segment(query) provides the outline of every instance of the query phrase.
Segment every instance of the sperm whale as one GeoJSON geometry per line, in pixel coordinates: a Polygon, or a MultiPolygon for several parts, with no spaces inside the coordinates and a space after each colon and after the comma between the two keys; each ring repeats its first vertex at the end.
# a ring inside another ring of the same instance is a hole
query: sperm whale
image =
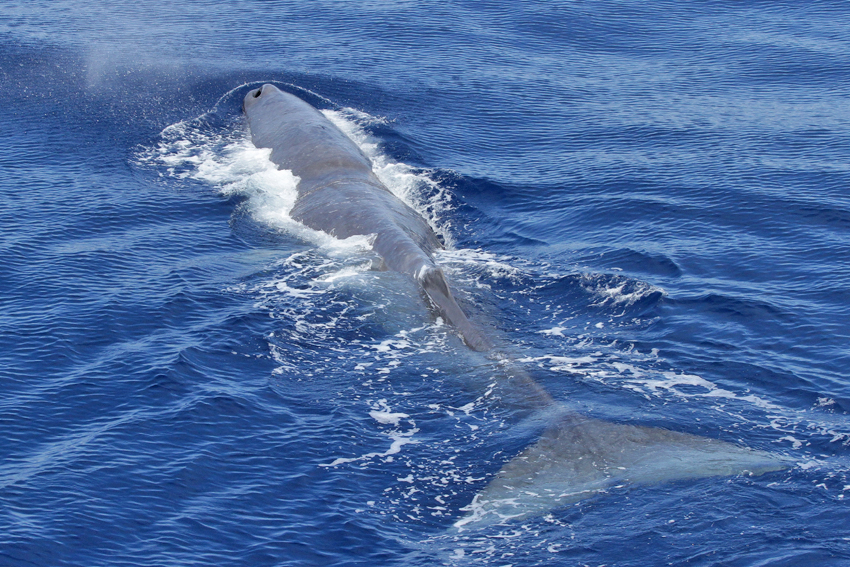
{"type": "Polygon", "coordinates": [[[416,212],[392,194],[374,174],[370,160],[355,143],[309,103],[268,83],[244,96],[243,107],[255,147],[271,149],[270,158],[280,169],[290,170],[298,179],[297,198],[290,214],[297,221],[341,239],[359,235],[371,236],[373,249],[389,269],[408,275],[418,283],[434,310],[455,328],[468,347],[499,361],[504,377],[499,386],[526,409],[531,409],[548,422],[539,438],[506,464],[464,510],[468,512],[454,524],[457,529],[464,529],[530,516],[597,493],[618,482],[649,484],[665,481],[747,473],[757,474],[785,468],[784,460],[771,454],[721,441],[659,428],[609,422],[574,413],[558,402],[530,376],[497,349],[481,327],[472,323],[454,298],[444,274],[432,254],[443,246],[427,222],[416,212]]]}

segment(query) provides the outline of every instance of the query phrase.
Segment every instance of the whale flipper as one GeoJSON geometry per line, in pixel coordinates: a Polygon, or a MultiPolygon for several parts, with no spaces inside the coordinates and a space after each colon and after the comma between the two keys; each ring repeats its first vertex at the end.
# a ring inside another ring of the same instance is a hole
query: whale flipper
{"type": "Polygon", "coordinates": [[[748,474],[760,474],[786,468],[788,463],[775,455],[704,437],[652,427],[613,423],[570,412],[545,431],[538,441],[504,465],[488,485],[462,510],[468,513],[453,525],[457,528],[476,528],[542,514],[552,509],[590,497],[620,483],[650,485],[668,481],[748,474]]]}

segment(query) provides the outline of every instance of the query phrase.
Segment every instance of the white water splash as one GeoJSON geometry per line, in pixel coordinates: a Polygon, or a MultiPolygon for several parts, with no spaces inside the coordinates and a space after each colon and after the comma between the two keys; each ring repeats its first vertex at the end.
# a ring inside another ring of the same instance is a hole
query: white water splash
{"type": "Polygon", "coordinates": [[[453,243],[449,213],[454,209],[451,194],[431,178],[431,170],[416,169],[409,165],[394,161],[380,150],[379,140],[369,134],[366,129],[371,125],[388,123],[386,119],[375,117],[358,110],[346,107],[340,110],[323,110],[324,115],[359,146],[372,162],[373,170],[380,180],[400,199],[426,219],[432,228],[443,240],[447,247],[451,247],[453,243]]]}
{"type": "MultiPolygon", "coordinates": [[[[182,121],[164,128],[157,145],[139,154],[136,160],[145,165],[163,168],[165,175],[181,179],[192,179],[212,185],[223,196],[238,195],[246,198],[243,208],[257,222],[275,230],[287,233],[327,250],[352,251],[372,249],[369,236],[355,236],[343,241],[309,228],[293,219],[290,214],[297,198],[297,186],[299,179],[288,170],[279,170],[269,158],[271,149],[259,149],[254,146],[244,125],[235,124],[231,130],[211,130],[202,128],[197,121],[182,121]]],[[[450,224],[445,220],[453,207],[450,194],[430,177],[431,173],[393,160],[379,149],[379,141],[367,133],[368,125],[386,122],[382,119],[346,107],[337,111],[323,111],[328,118],[358,145],[372,161],[374,172],[394,194],[424,217],[449,246],[452,241],[450,224]]]]}
{"type": "Polygon", "coordinates": [[[332,467],[355,462],[366,462],[383,458],[390,462],[394,459],[394,455],[400,453],[403,446],[418,443],[414,436],[419,431],[414,420],[408,414],[401,412],[393,412],[386,399],[382,399],[372,405],[372,409],[369,414],[378,424],[393,426],[390,430],[383,433],[392,440],[390,447],[382,452],[371,452],[355,457],[340,457],[327,464],[320,464],[319,467],[332,467]],[[409,426],[405,429],[400,423],[404,419],[409,426]]]}

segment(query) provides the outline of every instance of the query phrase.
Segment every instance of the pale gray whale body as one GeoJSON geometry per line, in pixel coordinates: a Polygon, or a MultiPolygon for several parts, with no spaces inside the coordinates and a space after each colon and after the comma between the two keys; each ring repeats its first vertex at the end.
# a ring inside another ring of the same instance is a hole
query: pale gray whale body
{"type": "Polygon", "coordinates": [[[665,481],[751,473],[756,474],[786,468],[786,461],[768,453],[702,437],[650,427],[611,423],[571,412],[557,402],[523,370],[499,353],[478,327],[472,324],[454,299],[441,269],[435,263],[432,253],[443,246],[423,217],[394,196],[373,173],[371,163],[358,146],[316,109],[299,98],[267,84],[246,94],[243,105],[255,146],[271,149],[270,159],[282,169],[290,170],[300,179],[297,186],[298,196],[290,216],[311,228],[342,238],[358,235],[374,235],[373,247],[389,269],[408,275],[418,282],[438,313],[454,326],[469,346],[499,360],[504,376],[499,385],[504,400],[510,399],[518,407],[535,412],[549,423],[539,440],[503,466],[501,470],[465,510],[469,513],[454,524],[458,528],[480,526],[542,513],[554,507],[591,496],[618,482],[649,484],[665,481]]]}
{"type": "Polygon", "coordinates": [[[416,212],[391,193],[373,173],[371,162],[352,141],[315,108],[299,98],[268,84],[250,92],[244,99],[243,108],[248,120],[253,142],[258,148],[272,148],[270,159],[282,169],[291,170],[300,180],[297,185],[298,197],[291,213],[292,218],[311,228],[322,231],[341,239],[356,235],[374,235],[373,248],[381,257],[389,269],[411,276],[418,282],[440,315],[458,330],[466,343],[475,350],[488,350],[491,346],[486,337],[468,319],[453,297],[441,269],[435,263],[432,253],[443,246],[426,221],[416,212]]]}

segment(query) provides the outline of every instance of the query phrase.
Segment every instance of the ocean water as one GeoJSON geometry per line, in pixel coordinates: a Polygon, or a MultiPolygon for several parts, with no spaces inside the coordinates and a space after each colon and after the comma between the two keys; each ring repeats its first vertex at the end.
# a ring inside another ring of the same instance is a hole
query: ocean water
{"type": "Polygon", "coordinates": [[[0,220],[0,564],[12,566],[592,565],[651,566],[850,565],[850,58],[850,11],[844,2],[640,2],[636,1],[262,2],[5,1],[0,12],[0,220]],[[533,517],[465,531],[455,528],[473,498],[504,464],[537,438],[514,411],[487,398],[499,365],[469,349],[427,310],[414,284],[396,273],[371,271],[368,240],[336,240],[290,219],[296,181],[252,145],[239,107],[246,92],[268,81],[317,105],[365,150],[387,186],[421,213],[449,246],[437,259],[472,317],[504,341],[513,359],[561,402],[586,415],[613,422],[661,427],[767,451],[791,463],[786,469],[757,476],[717,477],[640,486],[624,484],[533,517]]]}

